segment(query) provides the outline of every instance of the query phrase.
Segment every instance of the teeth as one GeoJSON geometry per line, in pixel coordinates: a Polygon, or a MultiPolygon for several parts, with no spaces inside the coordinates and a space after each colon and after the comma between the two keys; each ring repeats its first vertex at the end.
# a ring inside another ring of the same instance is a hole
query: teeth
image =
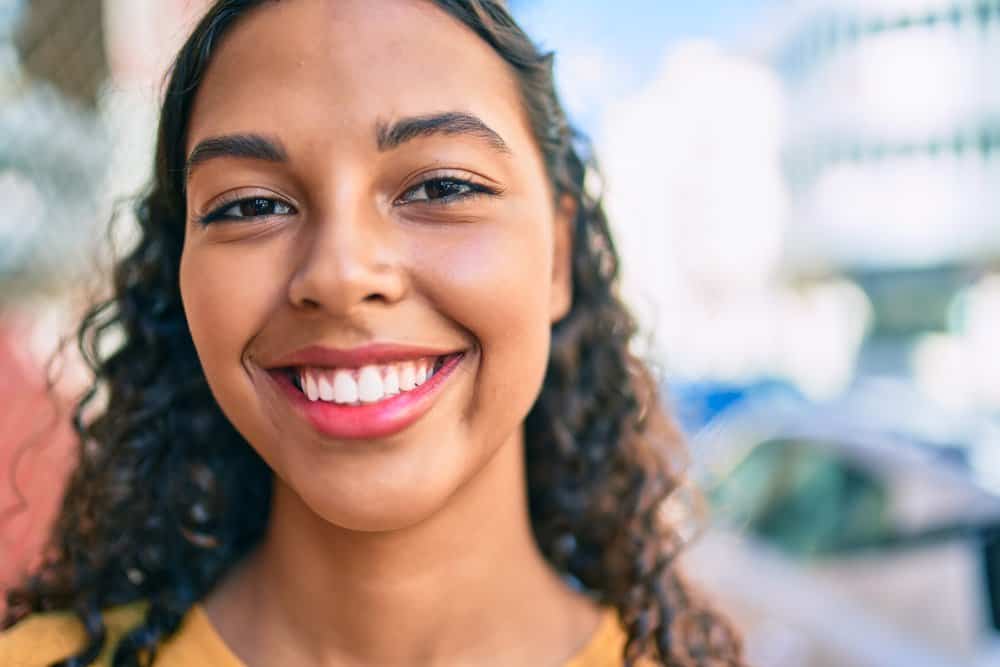
{"type": "Polygon", "coordinates": [[[383,381],[379,369],[373,366],[367,366],[362,368],[359,373],[358,386],[358,398],[363,402],[371,403],[381,400],[384,396],[383,381]]]}
{"type": "Polygon", "coordinates": [[[334,376],[334,383],[333,387],[334,393],[332,398],[334,402],[342,404],[358,402],[358,384],[352,376],[349,370],[337,370],[334,376]]]}
{"type": "Polygon", "coordinates": [[[406,391],[410,391],[423,384],[434,375],[437,361],[434,357],[391,364],[366,366],[358,370],[351,369],[303,368],[299,370],[299,386],[311,402],[319,400],[341,404],[373,403],[406,391]]]}
{"type": "Polygon", "coordinates": [[[334,400],[334,391],[333,386],[326,374],[319,374],[318,377],[317,382],[319,398],[325,401],[330,401],[334,400]]]}
{"type": "Polygon", "coordinates": [[[409,362],[400,364],[399,378],[399,382],[401,390],[406,391],[412,390],[417,386],[415,378],[415,369],[413,363],[409,362]]]}
{"type": "Polygon", "coordinates": [[[302,385],[306,394],[310,401],[315,401],[319,399],[319,392],[315,378],[312,373],[306,372],[302,372],[302,385]]]}
{"type": "Polygon", "coordinates": [[[385,394],[390,396],[398,394],[400,391],[400,383],[398,369],[396,365],[388,365],[385,370],[385,375],[383,381],[383,389],[385,394]]]}

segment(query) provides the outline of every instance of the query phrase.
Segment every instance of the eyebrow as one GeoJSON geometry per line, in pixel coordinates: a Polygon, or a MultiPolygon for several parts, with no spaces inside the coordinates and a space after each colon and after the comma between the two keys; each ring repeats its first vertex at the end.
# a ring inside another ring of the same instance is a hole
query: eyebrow
{"type": "Polygon", "coordinates": [[[425,115],[408,117],[389,123],[378,121],[376,129],[376,137],[378,150],[383,152],[395,149],[407,141],[436,134],[449,135],[465,135],[484,139],[497,151],[509,154],[511,151],[500,135],[474,114],[462,112],[447,112],[425,115]]]}
{"type": "MultiPolygon", "coordinates": [[[[484,139],[497,151],[509,154],[511,150],[500,135],[475,115],[463,112],[447,112],[402,118],[390,124],[380,120],[376,127],[376,141],[379,152],[390,151],[411,140],[436,134],[451,135],[465,135],[484,139]]],[[[190,153],[185,166],[185,178],[189,180],[194,168],[212,159],[225,158],[246,158],[278,163],[288,162],[288,154],[280,140],[255,133],[239,133],[211,137],[200,141],[190,153]]]]}
{"type": "Polygon", "coordinates": [[[246,158],[280,163],[288,161],[287,153],[280,140],[253,133],[233,134],[211,137],[199,142],[188,157],[185,168],[185,175],[188,180],[194,167],[210,160],[227,157],[232,158],[246,158]]]}

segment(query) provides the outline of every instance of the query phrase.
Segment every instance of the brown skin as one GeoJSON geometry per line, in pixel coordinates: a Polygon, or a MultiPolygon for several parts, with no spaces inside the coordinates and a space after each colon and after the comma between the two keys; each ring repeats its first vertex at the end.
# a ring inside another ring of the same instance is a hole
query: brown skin
{"type": "Polygon", "coordinates": [[[188,224],[179,280],[191,331],[212,392],[229,419],[275,471],[271,524],[263,545],[208,598],[205,608],[226,642],[247,664],[356,665],[558,665],[584,646],[598,623],[599,609],[566,587],[546,563],[533,540],[525,490],[522,423],[541,387],[549,352],[551,325],[570,309],[570,203],[557,206],[512,73],[486,43],[433,5],[411,0],[298,0],[263,6],[228,35],[207,71],[193,111],[186,150],[211,137],[245,131],[278,140],[288,155],[285,163],[221,157],[195,167],[188,183],[188,224]],[[307,344],[349,348],[372,342],[406,343],[468,352],[429,412],[413,425],[387,439],[334,442],[294,414],[263,371],[272,361],[307,344]],[[451,111],[474,114],[500,135],[510,151],[500,151],[482,136],[423,136],[384,152],[376,146],[376,126],[402,118],[451,111]],[[202,226],[198,219],[232,195],[273,198],[292,207],[290,213],[202,226]],[[499,192],[440,204],[400,199],[429,177],[469,180],[499,192]]]}

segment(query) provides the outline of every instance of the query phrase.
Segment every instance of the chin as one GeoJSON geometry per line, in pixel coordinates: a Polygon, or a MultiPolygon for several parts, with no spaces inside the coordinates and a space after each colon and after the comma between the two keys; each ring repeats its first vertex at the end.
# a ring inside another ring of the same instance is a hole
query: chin
{"type": "Polygon", "coordinates": [[[394,493],[384,494],[377,498],[366,495],[341,500],[339,493],[334,497],[320,490],[310,494],[299,494],[302,501],[315,515],[335,527],[349,531],[367,533],[386,532],[404,530],[423,523],[438,513],[446,506],[450,494],[445,492],[432,493],[424,489],[398,489],[394,493]]]}
{"type": "Polygon", "coordinates": [[[332,525],[346,530],[362,532],[382,532],[406,529],[422,523],[439,513],[448,503],[456,491],[477,474],[477,467],[457,456],[446,457],[441,452],[430,460],[422,460],[417,464],[403,460],[376,460],[343,462],[339,465],[332,461],[327,464],[334,468],[324,475],[317,475],[315,468],[307,467],[291,479],[286,477],[286,485],[313,514],[332,525]]]}
{"type": "Polygon", "coordinates": [[[436,514],[444,504],[427,507],[410,507],[386,508],[381,511],[359,512],[356,507],[346,511],[337,511],[337,508],[331,508],[328,514],[320,516],[332,525],[345,531],[360,533],[383,533],[403,531],[420,525],[436,514]]]}

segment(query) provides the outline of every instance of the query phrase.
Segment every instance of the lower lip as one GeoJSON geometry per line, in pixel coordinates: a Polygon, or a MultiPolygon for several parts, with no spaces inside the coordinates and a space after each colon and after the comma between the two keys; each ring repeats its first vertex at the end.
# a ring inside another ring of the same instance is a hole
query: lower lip
{"type": "Polygon", "coordinates": [[[319,432],[329,437],[341,439],[372,439],[390,436],[406,428],[421,418],[432,406],[448,378],[466,356],[464,352],[449,357],[438,371],[423,384],[412,390],[403,392],[375,403],[356,405],[343,405],[320,400],[312,402],[295,385],[285,371],[270,371],[269,375],[277,382],[294,407],[319,432]]]}

